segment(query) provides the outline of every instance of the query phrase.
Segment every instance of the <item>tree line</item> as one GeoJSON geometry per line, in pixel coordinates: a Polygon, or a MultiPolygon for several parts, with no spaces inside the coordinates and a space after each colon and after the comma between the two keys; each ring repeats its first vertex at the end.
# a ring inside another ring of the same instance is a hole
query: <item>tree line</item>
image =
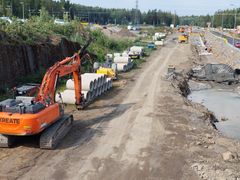
{"type": "Polygon", "coordinates": [[[163,25],[169,25],[173,23],[178,24],[179,22],[179,17],[171,12],[166,12],[159,10],[150,10],[147,12],[142,12],[138,10],[134,9],[117,9],[115,8],[109,9],[97,7],[93,7],[72,3],[68,0],[62,0],[58,1],[52,0],[0,0],[0,16],[14,16],[20,18],[30,18],[28,17],[39,15],[42,8],[46,9],[52,17],[63,19],[64,15],[68,15],[69,19],[77,19],[88,22],[94,23],[105,24],[109,23],[124,24],[134,23],[147,24],[158,26],[163,25]]]}
{"type": "Polygon", "coordinates": [[[240,8],[238,8],[234,9],[220,10],[214,13],[214,15],[198,16],[185,16],[180,18],[180,24],[183,25],[191,25],[196,26],[207,27],[208,24],[212,26],[210,27],[218,27],[229,28],[233,29],[236,26],[240,24],[240,8]]]}

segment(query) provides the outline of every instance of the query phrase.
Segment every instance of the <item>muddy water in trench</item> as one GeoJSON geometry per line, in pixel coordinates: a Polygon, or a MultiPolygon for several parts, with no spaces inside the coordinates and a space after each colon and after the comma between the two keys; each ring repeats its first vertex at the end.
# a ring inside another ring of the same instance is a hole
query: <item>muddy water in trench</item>
{"type": "Polygon", "coordinates": [[[240,94],[237,93],[232,90],[228,89],[224,89],[212,88],[214,89],[209,89],[198,91],[193,91],[188,97],[188,99],[194,102],[199,103],[203,105],[209,109],[210,111],[214,113],[216,117],[220,122],[219,122],[215,124],[218,130],[228,137],[235,138],[239,140],[240,140],[240,94]],[[221,120],[225,119],[225,121],[221,120]]]}

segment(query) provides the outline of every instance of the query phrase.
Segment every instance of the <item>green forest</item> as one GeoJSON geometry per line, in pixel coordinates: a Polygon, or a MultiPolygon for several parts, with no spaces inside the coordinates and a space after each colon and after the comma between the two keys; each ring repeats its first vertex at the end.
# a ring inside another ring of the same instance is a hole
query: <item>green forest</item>
{"type": "Polygon", "coordinates": [[[207,25],[207,23],[211,23],[211,27],[217,27],[230,28],[234,28],[235,24],[236,26],[240,24],[240,8],[238,8],[236,9],[220,10],[216,12],[215,13],[214,15],[198,16],[185,16],[180,18],[180,24],[185,25],[194,25],[204,27],[208,26],[207,25]],[[236,18],[236,22],[235,20],[236,18]]]}
{"type": "Polygon", "coordinates": [[[93,23],[106,24],[110,23],[113,24],[124,24],[135,23],[155,25],[157,26],[164,25],[169,25],[173,23],[178,24],[180,19],[175,15],[169,12],[165,12],[157,9],[153,10],[149,10],[148,12],[144,12],[136,11],[136,9],[108,9],[97,7],[90,7],[72,3],[68,0],[62,0],[58,1],[50,0],[0,0],[0,16],[6,16],[11,17],[13,16],[24,19],[24,18],[28,18],[34,15],[39,15],[42,8],[44,8],[48,11],[50,15],[54,17],[63,19],[64,15],[68,15],[69,19],[79,19],[79,20],[93,23]]]}

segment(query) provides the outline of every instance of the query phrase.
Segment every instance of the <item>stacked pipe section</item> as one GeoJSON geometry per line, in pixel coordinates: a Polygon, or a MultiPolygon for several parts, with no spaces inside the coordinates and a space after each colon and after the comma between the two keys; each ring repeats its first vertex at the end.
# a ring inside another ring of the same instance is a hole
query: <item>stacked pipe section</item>
{"type": "Polygon", "coordinates": [[[135,55],[139,56],[139,58],[143,56],[144,52],[144,47],[140,46],[133,46],[130,48],[129,55],[130,56],[137,56],[135,55]]]}
{"type": "Polygon", "coordinates": [[[116,69],[120,72],[125,72],[131,69],[132,69],[133,65],[133,63],[131,59],[128,55],[124,55],[124,56],[115,57],[114,59],[114,63],[112,68],[118,68],[116,69]]]}
{"type": "MultiPolygon", "coordinates": [[[[82,87],[82,93],[84,97],[84,101],[86,102],[90,102],[94,100],[113,87],[112,80],[111,78],[106,78],[106,76],[101,74],[90,73],[86,73],[81,75],[82,87]]],[[[59,94],[61,94],[61,99],[57,93],[56,96],[56,102],[62,102],[66,104],[75,104],[76,101],[75,96],[75,91],[74,82],[72,79],[68,79],[66,83],[66,90],[65,90],[59,94]]]]}

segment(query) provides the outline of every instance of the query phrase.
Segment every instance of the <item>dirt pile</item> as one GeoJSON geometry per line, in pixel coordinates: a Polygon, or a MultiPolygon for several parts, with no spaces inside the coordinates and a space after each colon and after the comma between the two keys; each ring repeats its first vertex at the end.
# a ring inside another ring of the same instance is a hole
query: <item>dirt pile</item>
{"type": "Polygon", "coordinates": [[[117,34],[118,36],[125,37],[135,37],[137,36],[128,30],[126,29],[121,29],[117,34]]]}
{"type": "MultiPolygon", "coordinates": [[[[50,38],[47,43],[39,44],[28,45],[24,44],[16,44],[0,43],[0,87],[3,88],[10,86],[16,85],[18,80],[27,75],[33,74],[37,72],[42,69],[46,69],[52,65],[57,61],[63,59],[64,57],[72,55],[72,54],[81,47],[78,43],[71,42],[63,38],[56,38],[52,40],[52,42],[50,38]]],[[[4,38],[6,41],[6,36],[1,35],[1,40],[4,38]]]]}
{"type": "Polygon", "coordinates": [[[135,38],[136,36],[136,35],[127,29],[115,27],[108,27],[107,29],[103,29],[102,32],[106,35],[113,38],[135,38]]]}

